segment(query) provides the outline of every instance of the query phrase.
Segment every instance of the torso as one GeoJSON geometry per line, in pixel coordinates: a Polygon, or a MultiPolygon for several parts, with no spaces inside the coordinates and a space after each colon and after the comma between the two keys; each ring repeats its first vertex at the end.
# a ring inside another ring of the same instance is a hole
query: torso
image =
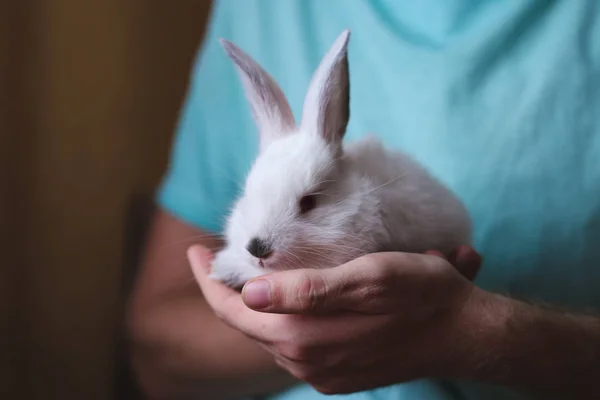
{"type": "MultiPolygon", "coordinates": [[[[226,12],[237,14],[248,23],[233,23],[229,14],[221,16],[229,38],[245,49],[279,81],[297,118],[300,114],[303,98],[313,70],[335,37],[345,28],[353,30],[349,50],[351,89],[351,117],[347,135],[349,142],[373,131],[388,147],[404,150],[429,169],[433,175],[458,194],[474,220],[474,246],[483,254],[484,262],[477,284],[487,289],[576,308],[600,308],[600,76],[600,3],[593,1],[506,0],[502,1],[368,1],[322,0],[274,1],[255,0],[237,3],[226,12]]],[[[242,178],[254,156],[253,132],[242,122],[218,140],[239,143],[240,154],[231,155],[231,146],[223,149],[224,158],[237,160],[227,167],[230,174],[242,178]]],[[[513,399],[507,393],[473,385],[459,385],[460,398],[513,399]]],[[[379,398],[400,399],[403,388],[416,387],[399,385],[379,398]]],[[[249,112],[242,97],[230,112],[241,115],[249,112]]],[[[315,391],[287,398],[320,399],[315,391]]],[[[437,393],[433,399],[447,398],[432,385],[425,387],[437,393]]]]}

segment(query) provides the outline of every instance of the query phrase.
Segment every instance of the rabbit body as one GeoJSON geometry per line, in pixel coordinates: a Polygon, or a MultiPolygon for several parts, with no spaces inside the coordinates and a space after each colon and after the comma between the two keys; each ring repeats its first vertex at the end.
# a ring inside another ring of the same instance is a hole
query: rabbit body
{"type": "Polygon", "coordinates": [[[346,48],[350,32],[345,31],[336,41],[316,71],[306,96],[301,124],[297,128],[286,99],[274,80],[247,55],[230,42],[222,42],[228,54],[238,68],[260,135],[260,152],[248,174],[242,196],[237,200],[227,221],[225,232],[225,246],[213,260],[211,277],[237,289],[248,280],[271,271],[295,268],[327,268],[337,266],[368,253],[384,251],[421,252],[431,249],[448,252],[460,245],[470,243],[471,225],[467,210],[456,196],[410,156],[400,151],[388,149],[372,134],[350,144],[343,141],[349,115],[349,84],[346,48]]]}

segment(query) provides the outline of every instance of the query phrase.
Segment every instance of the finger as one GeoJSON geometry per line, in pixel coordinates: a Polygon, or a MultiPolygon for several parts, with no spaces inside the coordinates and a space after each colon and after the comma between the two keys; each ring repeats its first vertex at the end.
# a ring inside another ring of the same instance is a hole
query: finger
{"type": "Polygon", "coordinates": [[[341,284],[337,281],[340,275],[331,272],[336,268],[319,270],[315,269],[298,269],[286,271],[274,272],[249,281],[244,286],[242,290],[242,297],[245,304],[250,308],[264,312],[290,314],[318,313],[326,310],[329,292],[341,284]]]}
{"type": "Polygon", "coordinates": [[[187,254],[188,259],[195,278],[198,283],[205,298],[211,307],[219,314],[224,317],[230,314],[231,310],[237,310],[245,308],[238,293],[226,286],[214,280],[209,278],[210,266],[210,262],[212,259],[212,253],[204,247],[199,245],[194,245],[189,248],[187,254]],[[223,312],[227,310],[230,312],[223,312]]]}
{"type": "MultiPolygon", "coordinates": [[[[352,369],[346,368],[340,370],[330,371],[316,375],[314,378],[307,382],[316,390],[322,393],[333,395],[342,395],[371,390],[381,387],[387,386],[394,383],[400,383],[413,380],[417,377],[415,373],[412,373],[410,365],[405,366],[406,362],[401,362],[392,369],[387,365],[380,367],[376,365],[360,365],[352,369]]],[[[438,389],[430,389],[427,387],[422,395],[409,398],[446,398],[446,396],[435,395],[438,389]]]]}
{"type": "Polygon", "coordinates": [[[392,288],[399,281],[395,276],[402,271],[401,265],[418,265],[420,255],[413,255],[405,253],[376,253],[359,258],[337,267],[325,269],[302,269],[274,272],[249,281],[242,290],[242,298],[248,307],[263,312],[293,314],[314,314],[350,311],[368,313],[379,313],[383,308],[389,309],[390,304],[397,296],[398,292],[392,288]]]}
{"type": "Polygon", "coordinates": [[[274,319],[274,315],[262,314],[248,308],[242,300],[240,293],[219,282],[209,278],[210,266],[210,262],[213,258],[209,250],[200,246],[193,246],[188,249],[187,255],[194,275],[206,300],[220,319],[230,326],[258,340],[269,338],[271,334],[277,331],[276,328],[280,322],[274,319]]]}
{"type": "Polygon", "coordinates": [[[424,254],[431,255],[439,257],[446,259],[446,257],[442,252],[435,250],[428,250],[427,252],[426,250],[424,254]]]}
{"type": "Polygon", "coordinates": [[[454,264],[455,266],[463,276],[470,280],[474,280],[478,273],[481,266],[482,260],[481,256],[471,247],[467,245],[463,245],[456,249],[454,259],[455,257],[454,264]]]}
{"type": "Polygon", "coordinates": [[[188,259],[194,275],[198,279],[203,275],[209,273],[210,269],[210,262],[214,257],[211,251],[207,248],[201,245],[193,245],[188,249],[187,254],[188,259]]]}

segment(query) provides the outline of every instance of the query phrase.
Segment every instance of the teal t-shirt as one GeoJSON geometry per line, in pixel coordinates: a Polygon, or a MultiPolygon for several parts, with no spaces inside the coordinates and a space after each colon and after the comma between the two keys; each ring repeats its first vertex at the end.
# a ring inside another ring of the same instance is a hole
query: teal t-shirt
{"type": "MultiPolygon", "coordinates": [[[[459,195],[469,209],[475,224],[474,244],[486,260],[476,283],[486,289],[577,308],[600,308],[600,1],[592,0],[221,0],[214,3],[211,22],[192,74],[186,102],[182,110],[170,166],[158,194],[159,205],[179,218],[206,230],[218,232],[256,153],[258,136],[235,69],[217,41],[222,36],[238,44],[271,73],[287,95],[297,118],[312,74],[334,39],[346,28],[353,30],[349,50],[351,89],[351,113],[347,141],[373,131],[389,146],[406,150],[459,195]]],[[[478,384],[424,380],[341,397],[349,399],[470,399],[516,399],[515,393],[478,384]]],[[[329,398],[305,385],[276,396],[276,400],[309,400],[329,398]]]]}

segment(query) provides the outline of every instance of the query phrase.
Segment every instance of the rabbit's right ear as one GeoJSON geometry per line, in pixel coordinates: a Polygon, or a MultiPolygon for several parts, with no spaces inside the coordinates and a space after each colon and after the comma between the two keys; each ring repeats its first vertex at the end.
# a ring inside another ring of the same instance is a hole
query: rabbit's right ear
{"type": "Polygon", "coordinates": [[[314,132],[320,135],[326,142],[339,146],[345,134],[350,115],[349,106],[350,87],[347,48],[350,35],[350,30],[345,30],[338,37],[322,60],[313,76],[304,102],[301,126],[303,131],[314,132]]]}
{"type": "Polygon", "coordinates": [[[224,39],[220,39],[221,44],[229,57],[234,63],[237,68],[241,78],[246,96],[251,107],[252,113],[260,135],[260,151],[262,151],[274,140],[292,132],[295,128],[294,117],[288,102],[279,86],[270,75],[247,54],[230,41],[224,39]]]}

